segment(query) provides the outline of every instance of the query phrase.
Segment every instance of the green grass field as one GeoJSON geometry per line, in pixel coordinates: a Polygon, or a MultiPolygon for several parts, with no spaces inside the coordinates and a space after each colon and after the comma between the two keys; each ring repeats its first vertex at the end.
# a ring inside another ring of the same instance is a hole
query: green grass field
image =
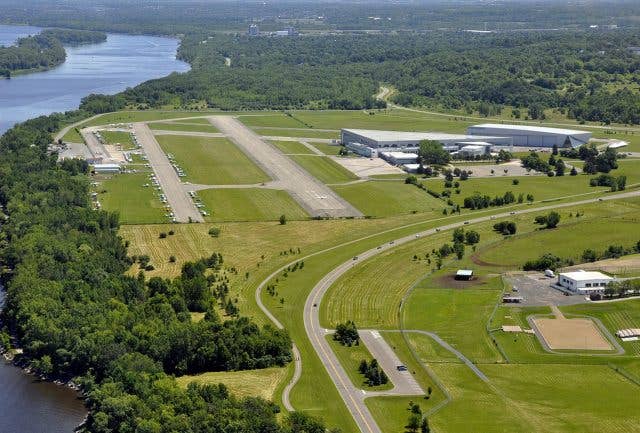
{"type": "Polygon", "coordinates": [[[277,221],[283,213],[289,220],[296,220],[307,219],[308,215],[285,191],[255,188],[241,189],[212,189],[199,191],[198,194],[210,214],[206,219],[210,221],[277,221]]]}
{"type": "Polygon", "coordinates": [[[392,215],[419,212],[441,213],[442,209],[446,207],[446,203],[429,195],[424,191],[412,185],[407,185],[403,182],[381,181],[369,181],[350,185],[335,186],[331,188],[366,215],[377,217],[386,217],[392,215]]]}
{"type": "Polygon", "coordinates": [[[296,137],[316,139],[336,139],[340,136],[338,132],[317,131],[312,129],[283,129],[261,128],[254,128],[254,130],[259,136],[280,137],[296,137]]]}
{"type": "Polygon", "coordinates": [[[371,386],[366,383],[366,379],[364,375],[360,373],[358,369],[361,361],[365,360],[370,363],[373,358],[366,346],[362,342],[358,345],[354,345],[350,347],[344,346],[334,340],[332,335],[327,335],[326,338],[341,364],[344,368],[353,384],[357,387],[370,391],[379,391],[391,389],[393,385],[390,381],[386,384],[375,386],[371,386]]]}
{"type": "Polygon", "coordinates": [[[312,156],[313,152],[305,146],[299,142],[293,141],[282,141],[270,140],[270,142],[285,154],[311,154],[312,156]]]}
{"type": "Polygon", "coordinates": [[[338,155],[338,153],[341,148],[340,146],[327,144],[328,143],[313,143],[313,142],[309,144],[311,144],[317,149],[319,150],[326,155],[334,156],[338,155]]]}
{"type": "Polygon", "coordinates": [[[185,387],[191,382],[195,382],[201,384],[216,384],[221,383],[228,387],[230,392],[239,397],[243,397],[258,396],[268,400],[273,400],[275,391],[287,376],[287,368],[270,368],[255,370],[220,372],[209,372],[196,375],[188,375],[175,378],[180,386],[185,387]]]}
{"type": "Polygon", "coordinates": [[[322,182],[327,184],[331,184],[347,182],[358,179],[357,176],[334,161],[327,157],[315,155],[293,155],[289,157],[301,166],[311,174],[322,182]]]}
{"type": "Polygon", "coordinates": [[[76,128],[71,128],[62,138],[63,142],[80,143],[84,143],[84,140],[76,128]]]}
{"type": "Polygon", "coordinates": [[[213,125],[209,124],[204,124],[197,123],[191,124],[183,123],[161,122],[154,122],[148,124],[149,128],[153,130],[179,131],[188,132],[196,132],[215,133],[220,132],[213,125]]]}
{"type": "Polygon", "coordinates": [[[240,115],[239,118],[245,125],[252,127],[266,127],[289,128],[306,128],[305,124],[283,113],[275,113],[271,113],[244,115],[240,115]]]}
{"type": "Polygon", "coordinates": [[[256,184],[270,180],[268,176],[239,149],[231,142],[223,138],[214,138],[187,136],[162,135],[156,137],[162,148],[168,154],[172,154],[178,164],[186,173],[184,180],[194,183],[213,185],[240,184],[256,184]]]}
{"type": "Polygon", "coordinates": [[[119,212],[121,224],[136,224],[159,223],[166,222],[165,211],[162,204],[154,193],[153,188],[147,187],[143,187],[142,185],[149,182],[148,173],[138,173],[134,174],[121,174],[115,175],[101,182],[99,186],[94,189],[98,192],[98,198],[104,210],[119,212]]]}
{"type": "Polygon", "coordinates": [[[120,144],[124,150],[129,150],[135,148],[132,138],[131,134],[127,132],[121,131],[100,131],[101,135],[107,144],[115,145],[120,144]]]}

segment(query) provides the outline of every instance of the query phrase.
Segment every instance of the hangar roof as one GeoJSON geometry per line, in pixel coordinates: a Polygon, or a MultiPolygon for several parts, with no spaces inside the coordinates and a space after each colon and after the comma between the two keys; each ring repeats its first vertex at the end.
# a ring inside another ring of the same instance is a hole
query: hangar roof
{"type": "Polygon", "coordinates": [[[472,128],[493,128],[498,129],[523,131],[543,133],[551,134],[566,135],[589,134],[589,131],[584,131],[567,129],[546,127],[529,125],[498,124],[492,123],[487,123],[470,126],[472,128]]]}

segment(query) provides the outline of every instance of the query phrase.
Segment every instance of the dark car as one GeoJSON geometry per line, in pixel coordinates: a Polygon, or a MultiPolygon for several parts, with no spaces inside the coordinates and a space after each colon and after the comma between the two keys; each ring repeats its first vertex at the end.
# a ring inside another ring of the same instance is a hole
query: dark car
{"type": "Polygon", "coordinates": [[[396,367],[398,371],[406,371],[408,370],[406,366],[402,365],[399,365],[396,367]]]}

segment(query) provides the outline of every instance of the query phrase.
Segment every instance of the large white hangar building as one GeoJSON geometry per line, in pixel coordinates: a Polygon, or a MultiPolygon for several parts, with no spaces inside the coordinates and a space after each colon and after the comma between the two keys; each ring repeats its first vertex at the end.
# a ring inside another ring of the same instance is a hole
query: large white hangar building
{"type": "Polygon", "coordinates": [[[488,123],[468,127],[467,132],[469,135],[482,136],[495,136],[508,137],[512,138],[514,146],[525,147],[537,147],[550,148],[555,145],[559,148],[575,148],[587,143],[591,137],[591,133],[586,131],[523,125],[496,124],[488,123]]]}
{"type": "Polygon", "coordinates": [[[384,151],[414,152],[418,150],[420,141],[429,140],[440,142],[448,151],[456,151],[468,144],[474,144],[483,143],[487,145],[511,146],[512,138],[503,136],[489,136],[454,134],[431,132],[413,132],[355,129],[341,129],[341,142],[349,149],[357,153],[368,157],[375,156],[384,151]]]}

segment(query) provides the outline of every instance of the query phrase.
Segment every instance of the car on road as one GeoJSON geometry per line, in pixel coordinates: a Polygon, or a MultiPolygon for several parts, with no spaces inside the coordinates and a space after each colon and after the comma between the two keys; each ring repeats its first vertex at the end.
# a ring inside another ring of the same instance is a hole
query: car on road
{"type": "Polygon", "coordinates": [[[356,260],[358,260],[358,256],[354,256],[353,258],[354,262],[356,260]]]}
{"type": "Polygon", "coordinates": [[[400,365],[396,366],[396,369],[401,372],[404,371],[408,371],[407,367],[404,365],[400,365]]]}
{"type": "Polygon", "coordinates": [[[517,212],[512,212],[514,211],[510,212],[510,215],[515,215],[516,213],[517,212]]]}
{"type": "Polygon", "coordinates": [[[382,248],[382,246],[378,246],[377,248],[378,250],[382,248]]]}
{"type": "Polygon", "coordinates": [[[469,221],[465,221],[464,223],[465,225],[469,224],[469,221]]]}
{"type": "Polygon", "coordinates": [[[392,245],[396,242],[393,241],[390,241],[389,244],[392,245]]]}

